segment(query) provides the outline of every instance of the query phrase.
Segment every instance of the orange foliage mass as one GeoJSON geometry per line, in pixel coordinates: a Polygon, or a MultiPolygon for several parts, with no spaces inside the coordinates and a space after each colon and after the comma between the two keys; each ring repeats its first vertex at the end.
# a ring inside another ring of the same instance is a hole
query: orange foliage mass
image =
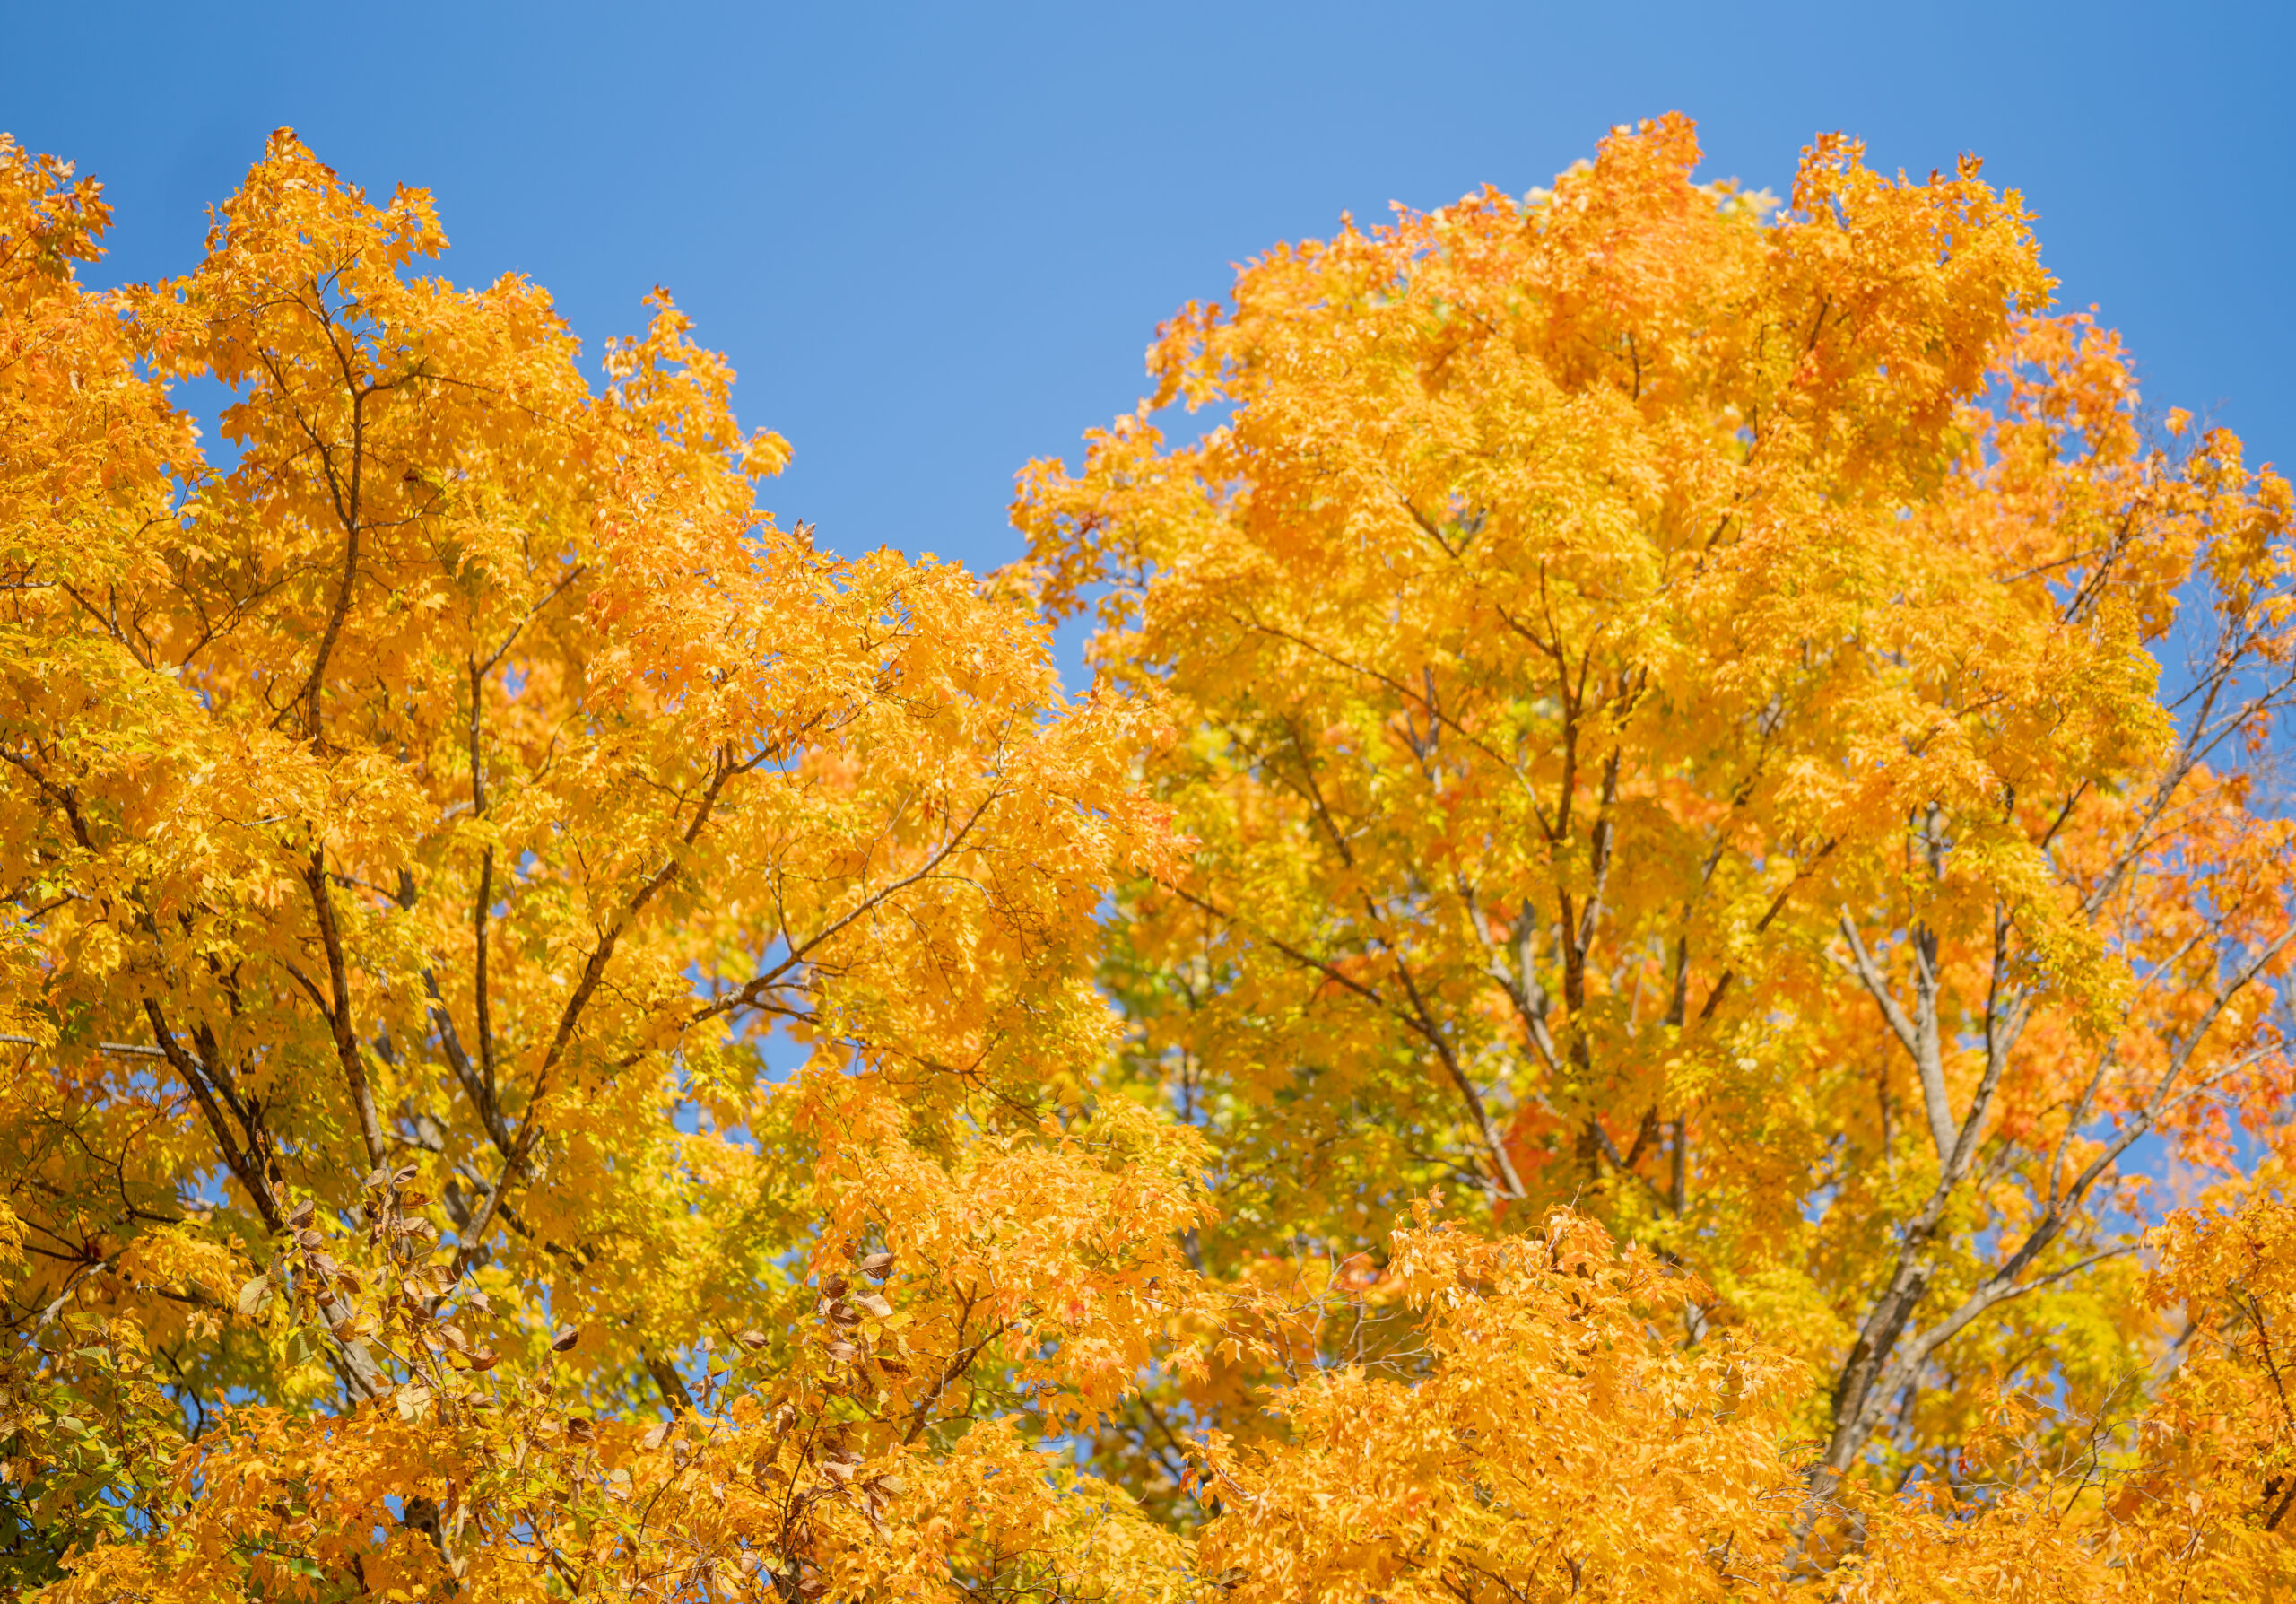
{"type": "Polygon", "coordinates": [[[789,447],[734,421],[730,372],[664,295],[593,386],[545,292],[517,276],[469,290],[423,275],[446,241],[427,196],[365,196],[282,131],[182,279],[103,292],[80,283],[108,217],[97,186],[0,139],[0,1591],[53,1600],[671,1599],[1421,1600],[2274,1597],[2294,1584],[2296,1225],[2283,1188],[2292,839],[2268,769],[2295,685],[2290,486],[2225,434],[2144,412],[2115,336],[2055,311],[2023,205],[1978,173],[1884,178],[1839,137],[1812,146],[1787,202],[1697,179],[1694,131],[1674,118],[1618,131],[1557,183],[1275,249],[1161,332],[1148,402],[1020,484],[1030,562],[990,578],[888,552],[839,560],[757,506],[789,447]],[[1063,696],[1050,627],[1096,613],[1091,694],[1063,696]],[[230,388],[217,460],[169,388],[196,377],[230,388]],[[1221,421],[1170,440],[1154,418],[1178,401],[1221,421]]]}

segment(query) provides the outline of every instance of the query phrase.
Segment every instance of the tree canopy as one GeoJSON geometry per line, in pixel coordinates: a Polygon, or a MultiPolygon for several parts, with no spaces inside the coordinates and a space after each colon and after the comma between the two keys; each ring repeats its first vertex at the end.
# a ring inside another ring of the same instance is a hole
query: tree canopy
{"type": "Polygon", "coordinates": [[[1786,200],[1700,179],[1689,122],[1622,127],[1556,182],[1274,249],[1159,332],[1140,409],[1022,474],[1013,510],[1030,560],[997,575],[887,551],[844,559],[759,506],[789,447],[734,421],[730,373],[663,293],[593,385],[545,292],[518,276],[468,290],[426,275],[446,240],[427,195],[369,198],[282,130],[178,280],[90,289],[108,213],[95,183],[0,139],[0,1587],[46,1600],[1435,1600],[2258,1597],[2294,1586],[2296,1230],[2285,1190],[2292,832],[2271,768],[2296,681],[2296,503],[2229,432],[2144,408],[2116,336],[2055,307],[2027,211],[1970,161],[1915,181],[1821,137],[1786,200]],[[1063,693],[1051,629],[1093,615],[1090,693],[1063,693]],[[213,446],[178,402],[193,379],[229,392],[213,446]]]}

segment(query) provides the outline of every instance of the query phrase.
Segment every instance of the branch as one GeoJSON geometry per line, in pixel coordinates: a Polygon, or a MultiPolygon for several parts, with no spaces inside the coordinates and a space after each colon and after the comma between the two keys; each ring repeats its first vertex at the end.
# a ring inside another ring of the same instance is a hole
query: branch
{"type": "Polygon", "coordinates": [[[687,1022],[689,1026],[739,1007],[756,1006],[764,994],[805,959],[806,955],[900,892],[932,877],[965,841],[990,806],[1002,798],[1004,793],[995,791],[982,800],[956,832],[918,868],[874,892],[803,942],[793,946],[783,960],[770,970],[752,979],[738,990],[698,1010],[687,1022]]]}
{"type": "Polygon", "coordinates": [[[370,1170],[384,1166],[387,1151],[363,1059],[352,1024],[352,1008],[344,950],[332,905],[331,887],[324,868],[324,846],[314,848],[305,878],[312,897],[328,965],[331,998],[325,1010],[352,1096],[370,1170]]]}
{"type": "MultiPolygon", "coordinates": [[[[98,1042],[91,1044],[98,1051],[124,1055],[139,1056],[165,1059],[169,1055],[159,1047],[105,1042],[98,1042]]],[[[0,1043],[41,1048],[47,1045],[34,1038],[14,1034],[0,1033],[0,1043]]]]}
{"type": "Polygon", "coordinates": [[[1951,1164],[1959,1139],[1952,1111],[1934,1026],[1934,974],[1929,979],[1929,1028],[1926,1031],[1906,1016],[1865,944],[1846,906],[1840,912],[1839,928],[1849,946],[1852,958],[1845,966],[1857,978],[1880,1007],[1884,1019],[1913,1060],[1918,1075],[1934,1145],[1941,1164],[1951,1164]]]}

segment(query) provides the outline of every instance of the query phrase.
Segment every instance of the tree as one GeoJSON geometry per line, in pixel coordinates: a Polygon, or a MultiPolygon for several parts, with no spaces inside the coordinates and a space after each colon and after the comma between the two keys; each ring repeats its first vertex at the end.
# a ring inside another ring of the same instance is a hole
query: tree
{"type": "MultiPolygon", "coordinates": [[[[1196,850],[1126,891],[1106,973],[1133,1026],[1126,1072],[1206,1133],[1220,1219],[1194,1250],[1214,1282],[1265,1280],[1277,1246],[1327,1313],[1300,1336],[1322,1364],[1396,1369],[1430,1409],[1451,1361],[1424,1319],[1369,1337],[1348,1285],[1378,1274],[1385,1220],[1416,1193],[1445,1187],[1504,1234],[1571,1205],[1684,1276],[1668,1328],[1692,1354],[1736,1326],[1799,1359],[1817,1380],[1780,1407],[1816,1448],[1806,1495],[1770,1562],[1806,1570],[1857,1531],[1918,1531],[1864,1499],[1922,1475],[1992,1486],[2000,1399],[2056,1394],[2043,1434],[2066,1467],[2126,1413],[2155,1329],[2138,1258],[2151,1157],[2238,1176],[2239,1130],[2273,1130],[2292,1089],[2277,986],[2290,961],[2289,827],[2258,790],[2255,765],[2292,693],[2290,487],[2179,412],[2151,430],[2117,341],[2081,315],[2055,315],[2026,213],[1965,161],[1954,174],[1888,181],[1837,137],[1806,152],[1789,204],[1695,179],[1694,132],[1673,118],[1613,134],[1596,160],[1521,202],[1491,190],[1380,229],[1276,249],[1239,270],[1231,304],[1186,308],[1151,350],[1155,396],[1090,440],[1082,470],[1033,464],[1014,505],[1053,607],[1096,607],[1102,675],[1164,708],[1183,734],[1148,770],[1196,850]],[[1176,400],[1227,411],[1195,440],[1168,444],[1151,414],[1176,400]]],[[[1637,1587],[1617,1541],[1541,1516],[1546,1556],[1519,1572],[1445,1547],[1519,1496],[1495,1464],[1455,1491],[1474,1521],[1396,1544],[1434,1595],[1491,1600],[1637,1587]]],[[[1142,1485],[1174,1409],[1254,1441],[1268,1478],[1315,1482],[1321,1402],[1272,1425],[1257,1408],[1268,1375],[1149,1388],[1098,1442],[1101,1460],[1142,1485]]],[[[1210,1538],[1239,1521],[1267,1540],[1257,1506],[1222,1501],[1210,1538]]],[[[1411,1597],[1386,1573],[1327,1596],[1411,1597]]],[[[1473,1277],[1508,1307],[1517,1270],[1473,1277]]]]}
{"type": "Polygon", "coordinates": [[[515,276],[472,292],[412,272],[446,243],[426,196],[370,203],[283,132],[217,218],[198,270],[176,282],[103,295],[76,283],[106,218],[94,185],[0,145],[0,838],[13,912],[5,955],[6,1469],[9,1582],[59,1599],[681,1596],[891,1586],[926,1598],[1039,1575],[1176,1576],[1175,1541],[1080,1478],[1045,1482],[1033,1440],[1114,1392],[1188,1295],[1176,1238],[1199,1214],[1193,1136],[1118,1099],[1087,1110],[1080,1090],[1110,1040],[1090,968],[1099,901],[1117,871],[1159,872],[1170,838],[1128,773],[1141,715],[1117,702],[1062,703],[1043,625],[1022,594],[932,561],[830,558],[755,509],[787,447],[733,422],[726,370],[659,295],[645,337],[612,345],[596,393],[544,292],[515,276]],[[230,387],[226,462],[204,458],[166,383],[200,374],[230,387]]]}
{"type": "Polygon", "coordinates": [[[1163,331],[1143,409],[1022,483],[1032,566],[985,580],[930,559],[833,557],[758,507],[788,447],[733,421],[729,372],[663,294],[595,389],[542,290],[422,276],[446,240],[425,195],[374,202],[279,133],[183,279],[106,292],[81,283],[107,219],[95,185],[0,143],[0,855],[14,913],[1,955],[1,1586],[48,1600],[1434,1600],[2260,1596],[2288,1584],[2290,1260],[2280,1167],[2290,841],[2266,780],[2274,721],[2294,694],[2289,487],[2179,413],[2152,425],[2109,334],[2056,314],[2022,206],[1977,173],[1884,180],[1840,139],[1808,152],[1790,205],[1696,179],[1692,130],[1674,118],[1618,133],[1558,184],[1275,250],[1163,331]],[[1061,696],[1050,623],[1097,606],[1096,690],[1061,696]],[[2213,1189],[2154,1234],[2147,1175],[2173,1159],[2213,1189]],[[196,377],[230,392],[213,458],[170,387],[196,377]],[[1182,397],[1226,421],[1168,445],[1150,414],[1182,397]]]}

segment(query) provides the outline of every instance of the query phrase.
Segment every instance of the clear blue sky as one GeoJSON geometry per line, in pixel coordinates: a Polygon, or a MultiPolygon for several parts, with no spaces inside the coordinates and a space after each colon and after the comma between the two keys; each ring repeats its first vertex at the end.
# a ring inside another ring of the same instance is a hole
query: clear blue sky
{"type": "Polygon", "coordinates": [[[993,563],[1018,554],[1004,514],[1013,471],[1133,403],[1153,325],[1189,296],[1220,294],[1231,264],[1283,238],[1327,232],[1343,209],[1378,218],[1392,199],[1431,206],[1488,181],[1519,193],[1586,153],[1610,124],[1676,109],[1700,119],[1709,173],[1784,190],[1801,145],[1821,128],[1862,134],[1876,165],[1926,172],[1969,149],[2028,196],[2066,303],[2097,302],[2138,355],[2149,403],[2183,405],[2242,432],[2257,458],[2296,458],[2296,7],[2283,4],[1539,4],[773,5],[424,3],[143,5],[0,0],[0,127],[105,179],[117,210],[110,279],[181,272],[197,258],[206,206],[231,189],[273,126],[290,124],[345,176],[383,194],[400,180],[434,190],[454,247],[447,271],[467,283],[517,268],[551,288],[595,360],[605,336],[636,329],[646,289],[665,284],[739,369],[742,417],[789,437],[796,461],[768,501],[843,552],[887,544],[993,563]]]}

